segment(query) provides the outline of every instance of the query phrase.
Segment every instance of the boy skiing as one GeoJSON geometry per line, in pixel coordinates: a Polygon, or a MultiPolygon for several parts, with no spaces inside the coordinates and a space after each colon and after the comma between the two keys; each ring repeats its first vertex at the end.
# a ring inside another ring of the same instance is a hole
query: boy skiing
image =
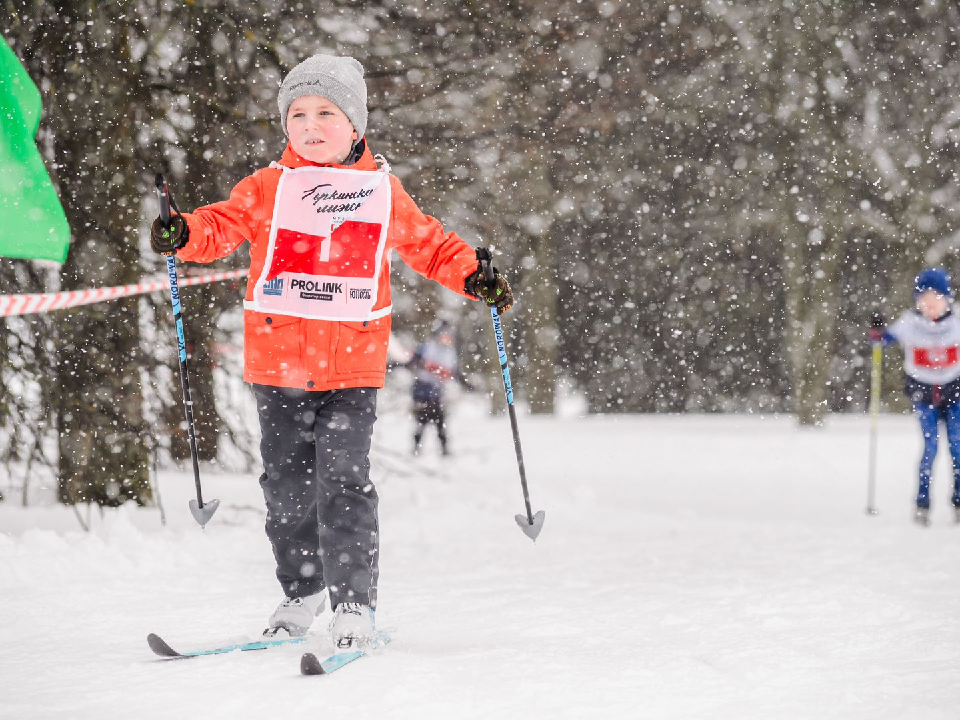
{"type": "Polygon", "coordinates": [[[929,492],[933,464],[938,448],[939,423],[942,419],[946,423],[948,443],[953,462],[954,482],[952,499],[957,521],[960,522],[960,319],[952,303],[952,290],[949,275],[941,268],[926,268],[917,275],[914,286],[915,310],[904,312],[888,330],[884,328],[881,320],[870,331],[872,341],[885,343],[896,341],[902,345],[904,354],[905,391],[912,401],[924,438],[924,448],[919,467],[919,486],[916,502],[915,521],[924,526],[929,524],[930,497],[929,492]]]}
{"type": "Polygon", "coordinates": [[[151,229],[151,248],[162,254],[177,253],[182,260],[205,263],[224,257],[248,239],[251,261],[244,307],[244,379],[253,385],[261,427],[262,485],[267,509],[266,531],[277,563],[276,575],[286,596],[270,618],[265,635],[303,635],[323,609],[328,593],[334,616],[329,629],[338,650],[361,648],[373,642],[378,572],[378,497],[369,477],[369,454],[378,388],[383,387],[390,323],[390,253],[394,249],[413,270],[467,297],[483,300],[503,313],[514,302],[509,283],[497,272],[494,284],[485,282],[473,248],[418,208],[381,157],[375,160],[366,142],[367,94],[361,63],[352,58],[316,54],[295,67],[282,82],[278,97],[281,125],[289,141],[279,161],[238,182],[228,200],[172,216],[166,227],[158,217],[151,229]]]}

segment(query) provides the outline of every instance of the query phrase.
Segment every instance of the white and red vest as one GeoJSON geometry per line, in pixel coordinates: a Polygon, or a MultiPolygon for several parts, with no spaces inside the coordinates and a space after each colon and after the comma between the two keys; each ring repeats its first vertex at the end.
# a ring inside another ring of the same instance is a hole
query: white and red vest
{"type": "Polygon", "coordinates": [[[391,188],[388,169],[375,172],[323,167],[304,167],[294,169],[284,168],[278,184],[266,260],[254,287],[252,300],[245,303],[245,308],[259,312],[295,316],[301,318],[340,321],[370,321],[390,314],[391,306],[377,309],[379,276],[383,269],[389,270],[389,262],[383,263],[391,214],[391,188]]]}
{"type": "Polygon", "coordinates": [[[928,320],[914,310],[906,312],[888,329],[888,333],[900,343],[904,351],[904,371],[910,377],[922,383],[930,385],[945,385],[960,377],[960,318],[955,307],[951,307],[952,312],[937,322],[928,320]]]}

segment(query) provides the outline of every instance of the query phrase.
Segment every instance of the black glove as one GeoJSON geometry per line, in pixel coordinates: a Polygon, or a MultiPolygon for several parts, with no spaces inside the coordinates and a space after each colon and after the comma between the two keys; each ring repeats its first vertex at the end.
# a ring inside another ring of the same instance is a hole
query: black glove
{"type": "Polygon", "coordinates": [[[884,318],[877,311],[872,314],[869,333],[872,342],[881,342],[886,332],[886,328],[884,318]]]}
{"type": "Polygon", "coordinates": [[[483,269],[478,262],[478,269],[465,279],[464,288],[466,293],[496,307],[499,313],[505,312],[511,308],[514,302],[513,294],[507,279],[494,267],[494,281],[488,284],[484,277],[483,269]]]}
{"type": "Polygon", "coordinates": [[[188,225],[181,214],[171,216],[166,228],[160,218],[155,219],[151,229],[150,240],[152,249],[159,254],[166,255],[176,254],[176,251],[184,247],[187,243],[189,236],[188,225]]]}

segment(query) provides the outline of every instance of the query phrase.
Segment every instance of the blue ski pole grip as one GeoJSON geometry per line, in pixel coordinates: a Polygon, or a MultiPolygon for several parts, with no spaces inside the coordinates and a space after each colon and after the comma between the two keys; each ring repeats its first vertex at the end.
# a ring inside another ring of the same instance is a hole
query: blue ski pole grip
{"type": "Polygon", "coordinates": [[[501,320],[496,307],[492,306],[490,309],[493,323],[498,354],[503,379],[506,398],[508,405],[513,405],[514,399],[511,380],[506,353],[501,320]]]}
{"type": "Polygon", "coordinates": [[[172,307],[176,328],[178,343],[178,353],[181,362],[185,362],[187,358],[183,326],[182,312],[179,295],[179,290],[175,264],[175,255],[168,255],[166,258],[170,289],[172,307]]]}

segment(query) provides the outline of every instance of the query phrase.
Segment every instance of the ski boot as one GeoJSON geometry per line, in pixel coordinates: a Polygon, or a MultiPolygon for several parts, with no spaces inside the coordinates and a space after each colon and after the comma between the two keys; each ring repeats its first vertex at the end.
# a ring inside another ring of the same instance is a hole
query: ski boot
{"type": "Polygon", "coordinates": [[[954,506],[954,519],[956,524],[960,524],[960,506],[954,506]]]}
{"type": "Polygon", "coordinates": [[[374,625],[374,610],[368,606],[357,603],[341,603],[336,606],[333,619],[330,626],[331,635],[337,652],[347,652],[368,649],[376,644],[376,633],[374,625]]]}
{"type": "Polygon", "coordinates": [[[917,507],[914,516],[914,520],[919,526],[926,527],[930,525],[930,510],[926,507],[917,507]]]}
{"type": "Polygon", "coordinates": [[[313,622],[314,618],[322,613],[326,605],[326,592],[322,591],[317,594],[300,598],[285,597],[269,619],[268,627],[263,633],[263,637],[275,638],[282,629],[291,637],[299,637],[306,634],[313,622]]]}

